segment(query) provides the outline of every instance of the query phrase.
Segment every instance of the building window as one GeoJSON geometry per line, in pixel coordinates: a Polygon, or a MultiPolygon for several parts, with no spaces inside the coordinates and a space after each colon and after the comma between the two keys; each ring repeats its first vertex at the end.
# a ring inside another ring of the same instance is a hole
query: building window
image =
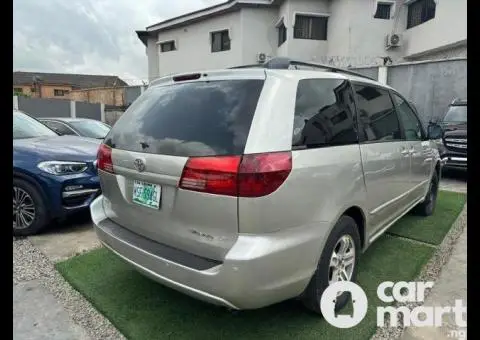
{"type": "Polygon", "coordinates": [[[408,5],[407,24],[407,29],[417,26],[421,24],[434,18],[435,17],[436,5],[435,0],[418,0],[408,5]]]}
{"type": "Polygon", "coordinates": [[[63,96],[67,94],[68,92],[69,91],[57,89],[54,89],[54,96],[63,96]]]}
{"type": "Polygon", "coordinates": [[[389,20],[391,17],[391,12],[392,4],[390,3],[378,3],[377,6],[376,12],[374,16],[374,18],[379,19],[385,19],[389,20]]]}
{"type": "Polygon", "coordinates": [[[176,50],[175,43],[175,41],[171,40],[173,41],[169,41],[161,43],[160,44],[161,52],[167,52],[176,50]]]}
{"type": "Polygon", "coordinates": [[[21,93],[19,94],[23,93],[23,88],[14,88],[14,93],[21,93]]]}
{"type": "Polygon", "coordinates": [[[287,30],[285,25],[283,21],[282,21],[280,25],[277,27],[278,33],[278,46],[281,46],[287,39],[287,30]]]}
{"type": "Polygon", "coordinates": [[[227,30],[222,30],[224,31],[212,32],[211,35],[211,52],[215,52],[224,51],[230,50],[230,44],[229,31],[227,30]]]}
{"type": "Polygon", "coordinates": [[[322,17],[316,16],[296,15],[294,30],[294,38],[297,39],[327,40],[327,29],[328,17],[320,16],[322,17]]]}

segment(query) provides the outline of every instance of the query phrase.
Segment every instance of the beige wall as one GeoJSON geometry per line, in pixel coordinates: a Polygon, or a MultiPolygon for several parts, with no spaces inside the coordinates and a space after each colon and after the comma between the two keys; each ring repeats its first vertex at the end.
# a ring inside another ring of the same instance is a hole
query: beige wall
{"type": "Polygon", "coordinates": [[[62,99],[69,99],[68,92],[63,96],[55,96],[55,90],[71,91],[73,87],[62,85],[45,85],[37,86],[34,91],[32,91],[33,87],[32,85],[13,85],[13,91],[17,93],[16,89],[22,89],[21,93],[31,97],[51,98],[62,99]],[[40,92],[38,91],[40,87],[40,92]],[[39,95],[41,92],[41,96],[39,95]]]}
{"type": "Polygon", "coordinates": [[[93,103],[102,103],[108,105],[113,105],[120,106],[125,105],[124,88],[95,88],[93,89],[75,90],[70,92],[69,97],[70,100],[86,102],[93,103]]]}

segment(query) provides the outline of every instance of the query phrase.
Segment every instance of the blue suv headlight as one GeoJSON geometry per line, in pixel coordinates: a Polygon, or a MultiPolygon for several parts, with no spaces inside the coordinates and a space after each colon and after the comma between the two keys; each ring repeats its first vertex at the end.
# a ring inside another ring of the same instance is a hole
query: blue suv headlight
{"type": "Polygon", "coordinates": [[[45,161],[47,162],[42,162],[37,165],[38,168],[47,173],[55,175],[65,175],[76,174],[81,173],[87,170],[88,166],[85,162],[56,161],[45,161]]]}

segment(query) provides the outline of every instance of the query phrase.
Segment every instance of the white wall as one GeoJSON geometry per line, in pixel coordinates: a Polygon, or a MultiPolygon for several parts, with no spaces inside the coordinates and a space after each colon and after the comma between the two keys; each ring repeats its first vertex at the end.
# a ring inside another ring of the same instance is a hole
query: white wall
{"type": "Polygon", "coordinates": [[[151,81],[158,77],[159,73],[158,66],[158,48],[156,44],[157,39],[153,38],[148,38],[147,43],[146,51],[148,62],[148,73],[149,81],[151,81]]]}
{"type": "MultiPolygon", "coordinates": [[[[301,59],[307,61],[315,61],[320,57],[326,55],[327,51],[328,40],[324,41],[305,39],[294,39],[294,23],[295,13],[307,13],[326,14],[330,13],[329,6],[329,1],[325,0],[285,0],[284,4],[280,7],[280,17],[286,12],[288,11],[288,22],[286,22],[287,32],[287,40],[285,48],[288,56],[292,58],[301,59]]],[[[329,39],[329,31],[326,38],[329,39]]]]}
{"type": "Polygon", "coordinates": [[[435,18],[424,23],[407,30],[403,33],[405,40],[405,56],[408,58],[437,48],[440,46],[446,46],[455,44],[467,39],[467,0],[437,0],[436,13],[435,18]]]}
{"type": "Polygon", "coordinates": [[[240,21],[242,29],[242,64],[252,64],[257,62],[257,53],[265,53],[271,57],[276,56],[278,41],[278,33],[275,25],[278,20],[278,10],[275,8],[243,8],[240,13],[241,17],[240,21]]]}
{"type": "MultiPolygon", "coordinates": [[[[159,33],[158,40],[149,39],[147,50],[149,66],[149,78],[153,78],[173,73],[203,69],[228,67],[245,64],[255,63],[257,53],[263,52],[270,56],[282,56],[323,63],[332,61],[339,66],[360,66],[377,65],[383,62],[380,57],[389,55],[394,61],[401,61],[405,57],[421,55],[427,53],[431,54],[438,47],[444,47],[462,41],[466,42],[466,0],[437,0],[436,18],[406,31],[407,7],[402,5],[396,14],[393,7],[391,20],[374,19],[376,0],[284,0],[279,7],[263,8],[244,8],[236,12],[214,17],[188,26],[159,33]],[[322,13],[329,14],[327,41],[322,41],[293,38],[295,13],[322,13]],[[231,50],[211,53],[210,32],[229,28],[231,41],[231,50]],[[391,32],[403,34],[403,46],[385,51],[385,36],[391,32]],[[283,17],[287,30],[287,41],[278,47],[278,34],[275,25],[283,17]],[[177,51],[161,53],[156,41],[166,41],[176,39],[177,51]]],[[[396,0],[397,7],[404,1],[396,0]]]]}
{"type": "Polygon", "coordinates": [[[222,68],[240,65],[242,60],[242,31],[240,23],[240,11],[208,19],[204,21],[192,24],[184,28],[178,28],[158,33],[158,41],[176,40],[176,46],[177,50],[168,52],[161,53],[159,44],[157,47],[159,71],[159,76],[188,71],[205,69],[222,68]],[[231,41],[231,49],[227,51],[215,52],[211,53],[210,32],[223,30],[228,28],[231,41]]]}

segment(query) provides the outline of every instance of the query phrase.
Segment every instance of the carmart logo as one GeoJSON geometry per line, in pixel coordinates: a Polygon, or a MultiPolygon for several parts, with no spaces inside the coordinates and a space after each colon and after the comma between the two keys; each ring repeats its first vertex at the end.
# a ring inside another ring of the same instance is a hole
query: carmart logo
{"type": "MultiPolygon", "coordinates": [[[[320,307],[322,314],[327,322],[338,328],[350,328],[356,326],[363,320],[367,313],[368,303],[366,295],[362,288],[353,282],[345,281],[339,281],[329,286],[322,295],[320,303],[320,307]],[[337,299],[342,293],[350,293],[353,306],[353,311],[351,315],[345,314],[338,314],[335,310],[337,299]]],[[[442,326],[442,315],[448,313],[453,313],[455,318],[456,325],[461,328],[466,328],[466,322],[463,318],[463,314],[467,312],[465,307],[462,300],[455,300],[455,306],[436,307],[418,306],[411,310],[405,306],[401,306],[396,308],[392,306],[377,306],[377,327],[385,327],[385,317],[390,316],[390,327],[396,327],[399,313],[403,315],[403,326],[411,326],[422,327],[429,326],[438,327],[442,326]]],[[[386,303],[401,302],[423,302],[425,297],[425,289],[433,287],[434,282],[393,282],[387,281],[380,284],[377,289],[377,295],[381,301],[386,303]]]]}
{"type": "Polygon", "coordinates": [[[366,295],[362,288],[353,282],[345,281],[338,281],[328,286],[323,293],[320,302],[320,306],[322,314],[326,321],[337,328],[350,328],[359,324],[364,318],[367,312],[368,303],[366,295]],[[346,292],[350,293],[353,305],[353,311],[352,315],[340,314],[336,313],[335,308],[338,296],[346,292]]]}

